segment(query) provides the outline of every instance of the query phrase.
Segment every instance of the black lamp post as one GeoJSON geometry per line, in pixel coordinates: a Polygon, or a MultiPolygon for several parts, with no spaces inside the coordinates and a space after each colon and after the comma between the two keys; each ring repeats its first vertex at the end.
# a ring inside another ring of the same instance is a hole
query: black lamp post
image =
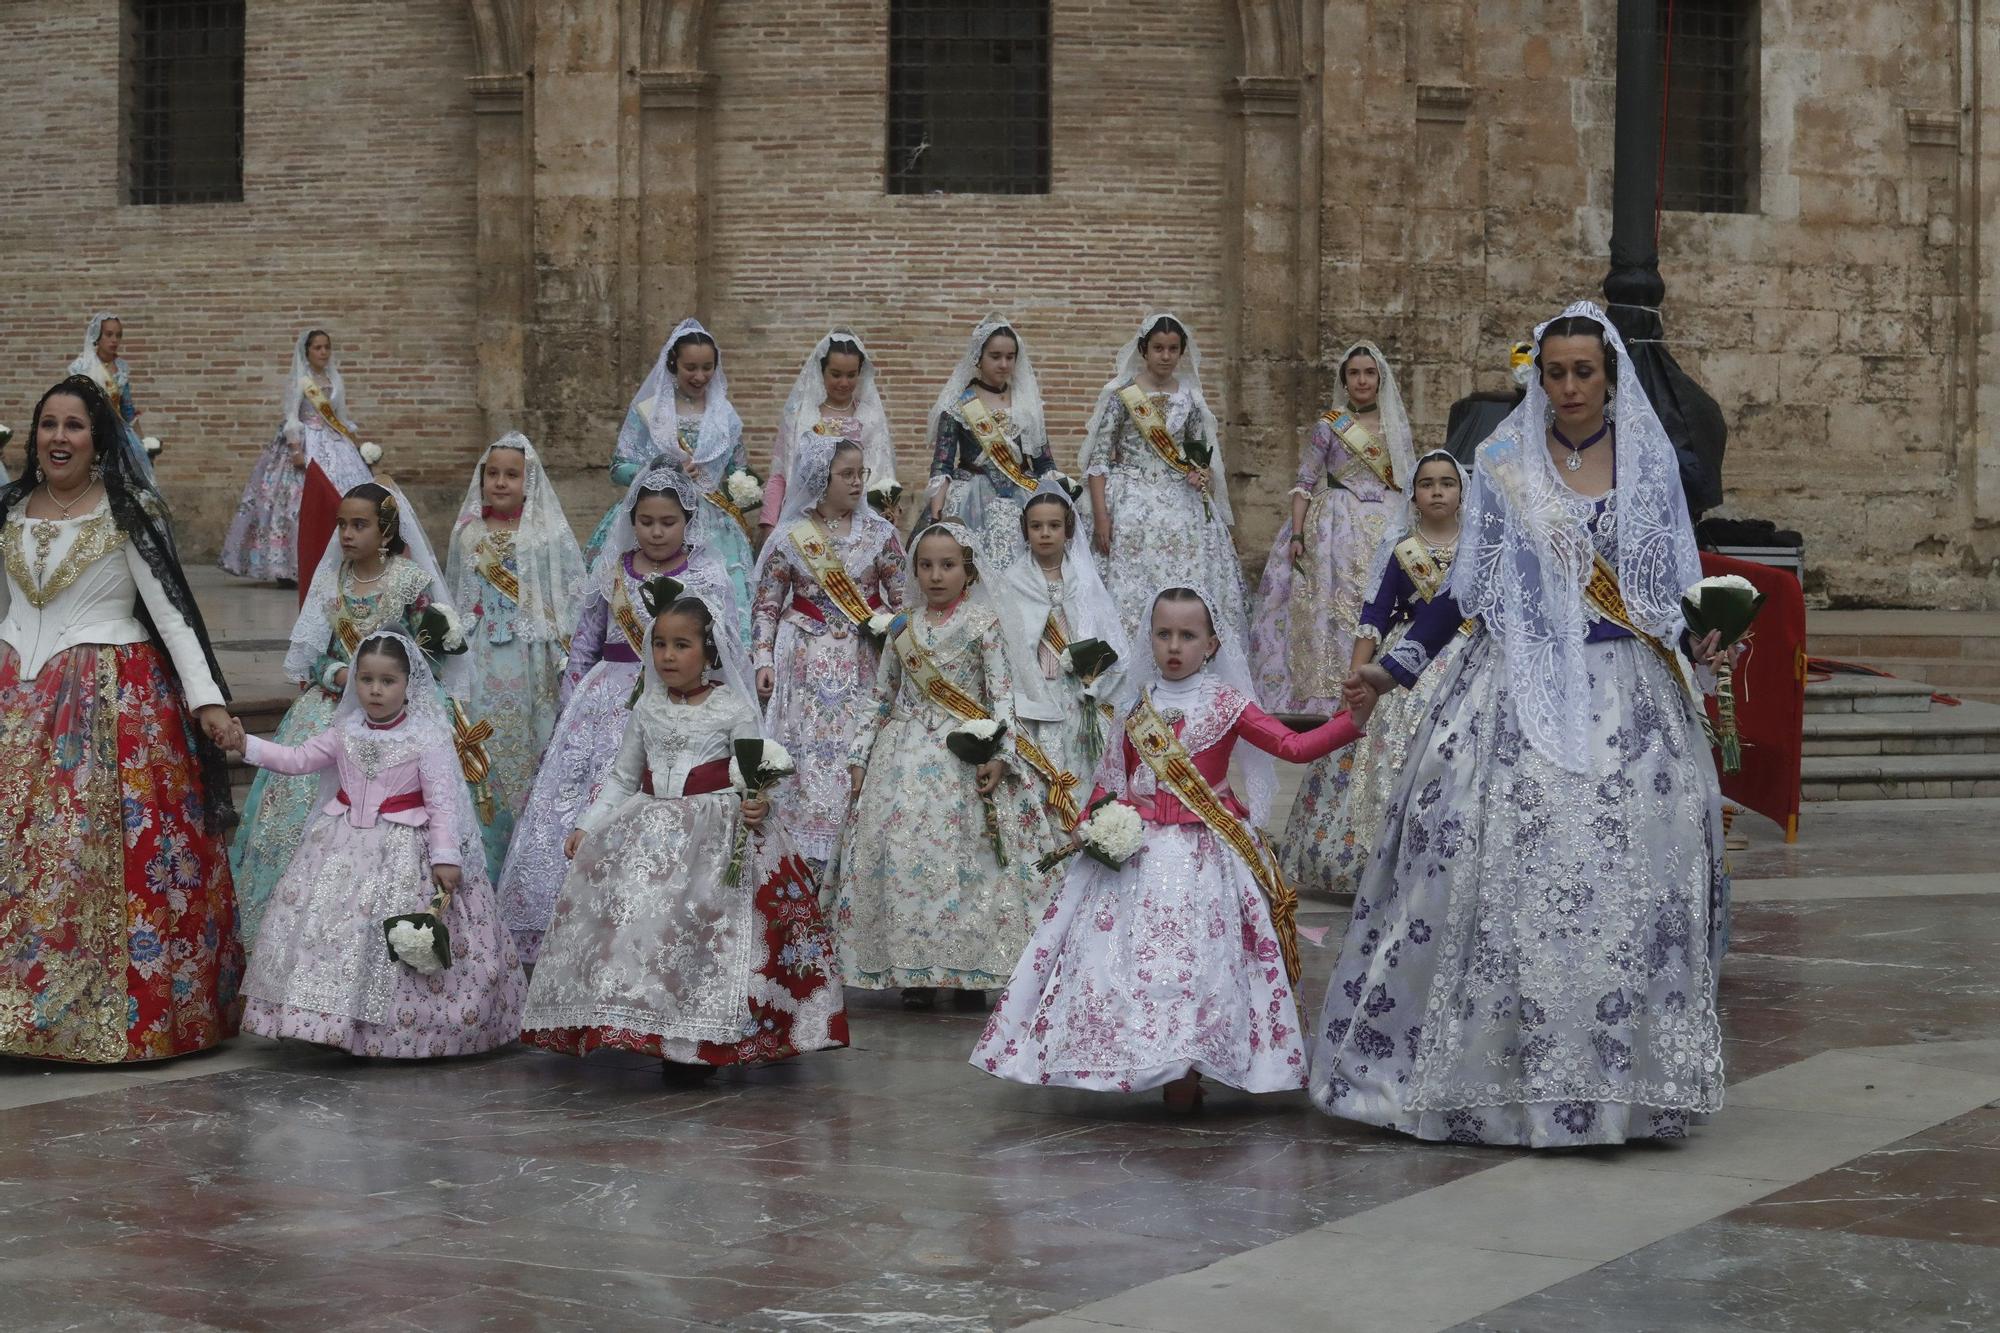
{"type": "Polygon", "coordinates": [[[1661,138],[1661,61],[1657,0],[1621,0],[1618,6],[1615,143],[1610,268],[1603,284],[1609,315],[1625,340],[1643,388],[1676,448],[1687,502],[1693,518],[1722,503],[1722,465],[1728,429],[1718,404],[1682,370],[1668,349],[1659,308],[1665,295],[1654,224],[1661,138]]]}

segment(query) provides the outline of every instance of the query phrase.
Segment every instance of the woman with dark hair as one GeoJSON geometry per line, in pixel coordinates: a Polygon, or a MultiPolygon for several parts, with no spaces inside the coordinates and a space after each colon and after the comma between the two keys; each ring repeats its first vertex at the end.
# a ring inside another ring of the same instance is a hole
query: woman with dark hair
{"type": "MultiPolygon", "coordinates": [[[[681,320],[661,349],[657,363],[633,399],[617,439],[611,473],[614,482],[625,486],[656,461],[668,461],[697,483],[701,501],[692,517],[689,535],[731,575],[733,605],[746,618],[751,597],[752,541],[757,515],[736,500],[729,478],[748,467],[741,420],[728,397],[728,382],[717,341],[696,319],[681,320]]],[[[586,560],[594,563],[625,506],[621,503],[608,511],[595,530],[585,552],[586,560]]],[[[745,618],[738,630],[747,639],[750,624],[745,618]]]]}
{"type": "Polygon", "coordinates": [[[289,584],[312,575],[331,536],[340,496],[372,477],[347,412],[344,383],[328,332],[314,327],[298,334],[284,393],[284,420],[254,466],[225,541],[219,563],[226,572],[248,578],[289,584]],[[309,506],[313,514],[309,524],[304,512],[309,506]],[[306,484],[311,475],[310,507],[306,484]]]}
{"type": "Polygon", "coordinates": [[[1405,637],[1347,681],[1350,703],[1412,684],[1425,669],[1443,671],[1414,735],[1357,900],[1317,1033],[1309,1091],[1324,1111],[1425,1138],[1548,1148],[1678,1136],[1722,1104],[1723,1071],[1715,986],[1728,915],[1717,782],[1688,665],[1720,661],[1714,637],[1689,638],[1679,602],[1702,575],[1672,444],[1636,381],[1622,342],[1597,306],[1578,302],[1537,331],[1539,376],[1504,425],[1479,449],[1447,590],[1428,600],[1405,637]],[[1484,628],[1439,660],[1469,616],[1484,628]]]}
{"type": "MultiPolygon", "coordinates": [[[[787,496],[793,481],[796,461],[804,456],[811,437],[851,440],[861,452],[865,489],[896,486],[896,463],[879,384],[877,364],[858,334],[848,327],[835,327],[821,337],[802,363],[787,397],[773,446],[771,466],[763,491],[760,548],[785,517],[787,496]]],[[[893,525],[897,516],[893,512],[885,515],[893,525]]]]}
{"type": "Polygon", "coordinates": [[[135,472],[151,483],[152,469],[137,431],[136,422],[141,413],[134,400],[129,366],[121,354],[123,330],[122,318],[110,312],[99,312],[90,317],[82,350],[67,366],[68,374],[90,378],[106,396],[122,426],[124,439],[135,456],[135,472]]]}
{"type": "Polygon", "coordinates": [[[1200,351],[1187,327],[1170,313],[1150,314],[1123,347],[1112,379],[1102,387],[1082,447],[1081,465],[1089,491],[1093,549],[1130,641],[1143,642],[1153,592],[1165,571],[1201,583],[1212,591],[1224,623],[1217,628],[1232,642],[1247,643],[1248,629],[1243,579],[1231,535],[1233,520],[1217,421],[1202,392],[1200,351]]]}
{"type": "MultiPolygon", "coordinates": [[[[435,605],[451,627],[443,648],[461,655],[466,645],[441,574],[424,535],[399,492],[378,482],[367,482],[350,489],[336,510],[337,542],[327,548],[312,578],[283,663],[286,674],[302,690],[273,735],[273,744],[297,747],[328,729],[340,702],[358,644],[375,631],[392,630],[416,637],[416,617],[435,605]]],[[[294,855],[316,804],[317,778],[264,770],[253,780],[231,854],[241,909],[242,940],[253,944],[266,902],[294,855]]],[[[452,672],[446,687],[459,683],[452,672]]]]}
{"type": "Polygon", "coordinates": [[[174,1056],[211,1047],[235,1032],[234,1004],[243,966],[224,837],[233,816],[221,745],[234,735],[219,670],[176,554],[160,496],[137,472],[118,412],[93,378],[72,375],[47,392],[35,409],[22,477],[0,492],[0,756],[0,984],[6,996],[0,1054],[112,1064],[174,1056]]]}
{"type": "Polygon", "coordinates": [[[1025,345],[1013,323],[995,312],[981,320],[933,406],[927,434],[933,445],[924,524],[958,516],[991,547],[1011,547],[1022,506],[1035,493],[1040,477],[1056,469],[1045,427],[1040,387],[1025,345]]]}
{"type": "Polygon", "coordinates": [[[1369,566],[1391,526],[1401,520],[1416,463],[1411,427],[1390,364],[1372,342],[1351,345],[1339,363],[1336,401],[1316,422],[1303,451],[1290,498],[1290,516],[1277,535],[1264,568],[1250,640],[1257,691],[1265,706],[1279,711],[1328,712],[1337,707],[1341,684],[1352,667],[1362,607],[1374,590],[1365,580],[1369,566]]]}

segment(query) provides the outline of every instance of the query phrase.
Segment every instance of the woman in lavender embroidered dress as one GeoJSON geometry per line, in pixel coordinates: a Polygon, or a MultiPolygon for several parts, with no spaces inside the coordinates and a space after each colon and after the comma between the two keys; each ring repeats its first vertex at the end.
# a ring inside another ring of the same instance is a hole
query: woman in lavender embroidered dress
{"type": "Polygon", "coordinates": [[[303,331],[296,340],[284,394],[285,411],[281,425],[256,461],[225,540],[219,563],[226,572],[242,577],[290,585],[298,579],[298,522],[307,463],[305,432],[308,419],[321,430],[327,427],[300,388],[302,378],[311,376],[318,382],[338,411],[344,411],[345,393],[328,332],[317,328],[303,331]]]}
{"type": "Polygon", "coordinates": [[[1250,652],[1259,693],[1269,707],[1282,711],[1325,712],[1333,708],[1348,670],[1362,607],[1375,590],[1367,584],[1367,570],[1389,529],[1397,524],[1414,469],[1412,432],[1391,366],[1372,342],[1350,346],[1340,361],[1337,403],[1316,421],[1302,455],[1290,502],[1290,517],[1277,536],[1262,574],[1250,652]]]}
{"type": "Polygon", "coordinates": [[[931,410],[928,435],[934,448],[926,494],[926,523],[949,517],[961,518],[989,549],[1011,544],[1019,514],[1041,477],[1055,468],[1046,430],[1038,381],[1023,340],[1009,319],[991,313],[974,328],[969,343],[931,410]],[[989,421],[997,430],[997,460],[974,428],[974,421],[989,421]]]}
{"type": "MultiPolygon", "coordinates": [[[[849,328],[836,327],[820,338],[801,365],[785,403],[773,445],[760,520],[760,548],[784,517],[796,462],[808,437],[847,439],[860,448],[868,486],[895,486],[896,464],[878,380],[878,368],[859,335],[849,328]]],[[[896,515],[885,515],[893,525],[896,515]]]]}
{"type": "Polygon", "coordinates": [[[1124,728],[1135,712],[1158,712],[1237,831],[1268,818],[1273,756],[1299,763],[1355,741],[1361,720],[1342,712],[1309,733],[1295,734],[1255,705],[1241,648],[1217,639],[1212,604],[1200,589],[1169,586],[1152,599],[1148,641],[1086,807],[1112,797],[1138,812],[1145,833],[1142,848],[1116,870],[1078,855],[1022,956],[970,1061],[988,1072],[1022,1083],[1129,1092],[1161,1087],[1168,1106],[1185,1111],[1199,1104],[1203,1075],[1254,1093],[1298,1089],[1307,1082],[1299,1015],[1267,892],[1271,851],[1256,845],[1263,875],[1172,787],[1162,783],[1124,728]],[[1232,791],[1229,775],[1237,743],[1248,802],[1232,791]]]}
{"type": "Polygon", "coordinates": [[[861,447],[844,437],[807,433],[800,440],[784,515],[766,543],[758,565],[753,662],[766,733],[793,754],[798,776],[772,793],[779,818],[816,873],[823,872],[850,812],[847,752],[857,725],[869,709],[880,656],[878,643],[828,591],[817,568],[834,560],[859,594],[869,615],[900,610],[904,597],[904,552],[890,523],[862,502],[865,471],[861,447]]]}
{"type": "Polygon", "coordinates": [[[247,762],[269,771],[318,778],[315,815],[262,920],[245,983],[244,1029],[263,1036],[316,1042],[368,1057],[414,1059],[475,1054],[509,1044],[518,1033],[526,983],[511,941],[500,924],[468,792],[454,747],[452,720],[417,643],[393,631],[373,635],[359,645],[333,725],[301,746],[288,747],[237,734],[247,762]],[[424,970],[390,955],[385,943],[386,920],[433,910],[447,933],[450,964],[424,970]]]}
{"type": "Polygon", "coordinates": [[[472,725],[490,724],[494,733],[484,742],[489,768],[477,804],[488,873],[497,880],[517,821],[560,713],[560,688],[584,578],[581,552],[538,452],[524,435],[510,431],[481,453],[453,529],[446,570],[453,602],[467,619],[468,663],[465,708],[472,725]]]}
{"type": "Polygon", "coordinates": [[[1310,1092],[1322,1110],[1428,1139],[1548,1147],[1679,1136],[1722,1103],[1723,1073],[1715,985],[1727,914],[1717,778],[1677,645],[1699,663],[1720,660],[1713,638],[1687,639],[1678,599],[1701,575],[1673,449],[1603,311],[1585,301],[1537,330],[1539,379],[1478,455],[1450,585],[1384,659],[1350,678],[1348,698],[1409,686],[1472,615],[1485,629],[1454,652],[1414,743],[1358,897],[1317,1032],[1310,1092]]]}
{"type": "Polygon", "coordinates": [[[563,843],[595,798],[616,755],[640,676],[645,630],[641,586],[647,578],[666,576],[736,612],[730,576],[688,533],[702,496],[698,483],[676,467],[663,462],[634,478],[588,577],[559,692],[560,713],[509,846],[498,885],[503,919],[514,936],[523,961],[532,965],[568,868],[563,843]]]}
{"type": "MultiPolygon", "coordinates": [[[[659,460],[673,463],[697,483],[700,499],[692,522],[691,541],[707,552],[731,578],[733,609],[747,617],[750,604],[751,537],[755,516],[737,508],[728,491],[728,477],[747,466],[742,422],[728,398],[728,382],[717,341],[696,319],[685,319],[670,334],[655,365],[633,399],[617,439],[611,471],[614,482],[625,484],[659,460]]],[[[624,509],[622,505],[607,512],[592,535],[585,556],[595,562],[610,531],[624,509]]],[[[747,638],[748,619],[738,629],[747,638]]]]}
{"type": "Polygon", "coordinates": [[[1082,448],[1081,464],[1089,491],[1093,546],[1105,582],[1123,618],[1128,639],[1141,642],[1151,596],[1163,570],[1182,572],[1211,590],[1224,623],[1218,629],[1229,641],[1248,641],[1244,586],[1230,531],[1233,521],[1217,422],[1202,393],[1200,352],[1189,329],[1170,313],[1149,315],[1121,352],[1113,377],[1101,390],[1082,448]],[[1134,421],[1128,396],[1160,416],[1176,461],[1190,465],[1186,472],[1160,450],[1134,421]],[[1200,466],[1188,451],[1206,446],[1210,450],[1207,466],[1200,466]]]}
{"type": "MultiPolygon", "coordinates": [[[[1303,777],[1281,842],[1285,874],[1298,890],[1350,895],[1367,863],[1416,730],[1445,671],[1442,667],[1424,672],[1410,690],[1393,692],[1377,709],[1368,739],[1347,753],[1328,756],[1311,764],[1303,777]]],[[[1358,669],[1401,641],[1419,610],[1441,591],[1455,556],[1464,473],[1450,452],[1435,449],[1418,461],[1409,526],[1392,530],[1375,557],[1366,581],[1377,589],[1362,611],[1352,650],[1351,669],[1358,669]]],[[[1445,652],[1456,651],[1457,639],[1445,652]]]]}

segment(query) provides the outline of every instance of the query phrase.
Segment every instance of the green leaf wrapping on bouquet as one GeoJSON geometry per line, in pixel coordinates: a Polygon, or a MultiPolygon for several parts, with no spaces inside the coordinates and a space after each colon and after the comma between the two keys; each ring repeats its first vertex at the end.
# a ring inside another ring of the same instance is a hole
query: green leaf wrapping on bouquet
{"type": "Polygon", "coordinates": [[[1103,640],[1095,638],[1072,640],[1068,647],[1073,673],[1086,684],[1093,682],[1119,660],[1116,651],[1103,640]]]}
{"type": "Polygon", "coordinates": [[[1691,635],[1698,639],[1711,632],[1717,633],[1722,647],[1729,647],[1744,638],[1765,601],[1765,593],[1732,588],[1701,587],[1697,585],[1700,601],[1683,594],[1682,609],[1691,635]]]}
{"type": "Polygon", "coordinates": [[[1081,502],[1085,494],[1085,487],[1066,474],[1060,474],[1059,484],[1073,505],[1081,502]]]}
{"type": "Polygon", "coordinates": [[[650,617],[657,617],[681,598],[684,592],[684,585],[678,580],[662,575],[653,575],[643,581],[641,587],[641,601],[650,617]]]}
{"type": "Polygon", "coordinates": [[[1007,735],[1007,725],[1001,721],[992,737],[982,738],[958,729],[948,732],[945,739],[947,747],[953,755],[969,765],[979,766],[990,762],[1002,753],[1007,735]]]}
{"type": "Polygon", "coordinates": [[[880,513],[893,513],[900,501],[905,489],[898,483],[891,482],[887,486],[878,488],[872,487],[865,492],[865,498],[868,504],[880,513]]]}
{"type": "Polygon", "coordinates": [[[1204,437],[1198,437],[1183,444],[1184,452],[1189,461],[1197,467],[1205,469],[1211,467],[1213,456],[1213,444],[1204,437]]]}
{"type": "Polygon", "coordinates": [[[437,914],[429,912],[396,915],[386,919],[381,923],[389,955],[392,961],[404,961],[392,941],[395,928],[400,924],[406,924],[415,929],[430,929],[433,937],[432,950],[440,967],[448,968],[452,965],[449,929],[437,914]]]}
{"type": "Polygon", "coordinates": [[[467,651],[469,644],[462,635],[455,647],[448,645],[452,629],[450,619],[439,607],[431,605],[417,612],[409,621],[412,640],[425,655],[433,659],[461,654],[467,651]]]}

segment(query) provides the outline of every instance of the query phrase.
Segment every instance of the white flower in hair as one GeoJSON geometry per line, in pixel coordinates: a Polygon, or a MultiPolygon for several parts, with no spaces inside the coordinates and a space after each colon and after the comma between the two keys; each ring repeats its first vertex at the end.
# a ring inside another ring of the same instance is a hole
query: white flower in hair
{"type": "Polygon", "coordinates": [[[359,453],[364,463],[371,467],[380,462],[383,456],[383,450],[377,443],[370,441],[364,443],[360,446],[359,453]]]}
{"type": "Polygon", "coordinates": [[[762,504],[765,492],[757,478],[746,471],[738,469],[729,475],[726,484],[730,500],[739,508],[747,509],[762,504]]]}

